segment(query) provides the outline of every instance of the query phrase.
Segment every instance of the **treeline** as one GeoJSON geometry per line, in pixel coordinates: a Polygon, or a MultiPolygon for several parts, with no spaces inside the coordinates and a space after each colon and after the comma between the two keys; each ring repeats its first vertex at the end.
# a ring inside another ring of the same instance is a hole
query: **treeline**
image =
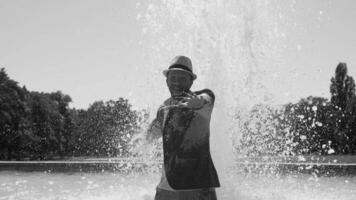
{"type": "MultiPolygon", "coordinates": [[[[127,99],[121,98],[115,101],[97,101],[90,105],[88,109],[81,109],[69,108],[71,97],[59,91],[48,93],[29,91],[24,87],[20,87],[17,82],[9,78],[5,70],[1,68],[0,73],[0,160],[41,160],[83,156],[100,157],[130,156],[132,143],[130,141],[134,134],[147,124],[148,116],[147,112],[133,110],[127,99]]],[[[353,78],[347,74],[347,67],[345,63],[340,63],[335,70],[335,76],[331,78],[330,89],[331,99],[310,96],[302,99],[296,103],[291,103],[278,107],[273,107],[269,105],[256,105],[251,111],[244,115],[240,112],[236,117],[238,138],[235,142],[235,149],[238,153],[250,156],[267,155],[296,155],[315,154],[319,155],[336,154],[356,154],[356,106],[355,83],[353,78]]]]}
{"type": "Polygon", "coordinates": [[[264,155],[308,155],[313,154],[317,155],[340,154],[356,154],[356,108],[355,83],[352,77],[347,75],[347,65],[344,63],[339,63],[335,71],[335,76],[331,78],[330,89],[331,99],[310,96],[302,99],[296,103],[290,103],[280,107],[273,107],[266,105],[258,105],[254,107],[244,119],[240,119],[239,130],[243,133],[236,147],[236,150],[240,153],[253,156],[264,155]]]}
{"type": "Polygon", "coordinates": [[[106,102],[100,101],[95,102],[86,109],[75,109],[68,106],[71,101],[71,97],[59,91],[50,93],[28,91],[25,87],[19,87],[17,82],[9,78],[4,68],[0,69],[0,160],[39,160],[52,159],[76,156],[93,156],[97,157],[128,156],[130,147],[129,141],[133,134],[139,130],[141,124],[148,118],[147,114],[133,110],[127,99],[120,98],[115,101],[111,100],[106,102]]]}

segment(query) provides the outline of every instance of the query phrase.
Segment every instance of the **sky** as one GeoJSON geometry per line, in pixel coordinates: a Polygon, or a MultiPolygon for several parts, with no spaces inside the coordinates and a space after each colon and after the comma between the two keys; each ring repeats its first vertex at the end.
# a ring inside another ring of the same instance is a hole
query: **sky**
{"type": "MultiPolygon", "coordinates": [[[[86,108],[95,101],[115,99],[121,97],[128,98],[136,108],[156,107],[169,95],[164,78],[160,73],[168,64],[173,55],[186,52],[181,49],[176,51],[170,46],[170,53],[157,49],[161,44],[166,45],[172,38],[162,39],[166,34],[174,34],[174,30],[165,23],[159,24],[164,18],[175,17],[169,14],[162,15],[160,19],[155,19],[162,31],[155,34],[153,23],[148,23],[151,33],[147,35],[147,24],[140,18],[147,16],[148,5],[150,1],[114,0],[93,1],[81,0],[72,1],[66,0],[58,1],[36,0],[31,1],[19,0],[0,0],[0,67],[5,68],[10,77],[33,91],[53,92],[59,90],[72,97],[71,107],[86,108]]],[[[340,61],[348,63],[349,75],[356,77],[356,22],[356,0],[320,0],[280,1],[274,0],[273,8],[282,8],[282,11],[270,10],[272,16],[279,13],[279,20],[274,22],[279,26],[279,34],[283,40],[274,41],[283,48],[276,57],[268,57],[276,67],[266,72],[271,74],[261,83],[267,85],[277,103],[285,103],[312,95],[329,98],[329,85],[336,66],[340,61]]],[[[152,1],[157,8],[151,17],[169,7],[168,2],[152,1]],[[166,7],[158,5],[166,3],[166,7]]],[[[201,55],[208,54],[208,50],[203,49],[201,55]]],[[[195,66],[197,72],[203,71],[199,66],[195,66]]],[[[175,6],[172,11],[181,11],[175,6]]],[[[184,1],[177,1],[180,5],[184,5],[184,1]]],[[[269,30],[266,26],[260,30],[269,30]]],[[[260,5],[261,1],[252,4],[260,5]]],[[[177,36],[181,41],[185,38],[177,36]]],[[[187,52],[195,51],[190,48],[187,52]]],[[[235,50],[230,47],[229,52],[235,50]]],[[[255,26],[264,26],[262,23],[255,26]]],[[[192,62],[199,63],[197,59],[192,62]]],[[[230,9],[226,13],[234,11],[230,9]]]]}

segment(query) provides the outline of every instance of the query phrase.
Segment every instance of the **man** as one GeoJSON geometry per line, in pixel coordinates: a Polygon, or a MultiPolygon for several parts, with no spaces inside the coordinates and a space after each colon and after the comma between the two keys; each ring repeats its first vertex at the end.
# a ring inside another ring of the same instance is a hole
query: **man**
{"type": "Polygon", "coordinates": [[[161,180],[157,187],[155,200],[192,200],[197,199],[216,200],[215,188],[220,186],[216,170],[211,159],[209,143],[210,130],[209,129],[211,113],[213,108],[215,97],[212,91],[207,89],[195,92],[190,91],[193,81],[198,77],[193,73],[191,60],[187,57],[183,56],[177,56],[172,61],[167,70],[162,71],[166,78],[166,82],[171,95],[158,110],[157,115],[150,126],[147,136],[149,140],[162,136],[163,145],[164,163],[161,180]]]}

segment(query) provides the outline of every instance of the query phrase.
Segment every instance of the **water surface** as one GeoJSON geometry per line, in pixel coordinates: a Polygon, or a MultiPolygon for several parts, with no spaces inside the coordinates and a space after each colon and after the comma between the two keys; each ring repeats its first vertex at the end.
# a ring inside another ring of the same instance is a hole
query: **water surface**
{"type": "MultiPolygon", "coordinates": [[[[84,199],[89,200],[145,200],[154,199],[155,189],[160,177],[159,173],[141,173],[125,174],[104,172],[100,173],[60,173],[0,171],[0,200],[10,199],[23,200],[41,199],[58,200],[84,199]]],[[[224,181],[222,187],[217,190],[219,199],[274,200],[348,200],[352,200],[356,199],[356,177],[352,176],[318,177],[312,174],[282,175],[260,175],[253,173],[239,173],[221,177],[224,181]]]]}

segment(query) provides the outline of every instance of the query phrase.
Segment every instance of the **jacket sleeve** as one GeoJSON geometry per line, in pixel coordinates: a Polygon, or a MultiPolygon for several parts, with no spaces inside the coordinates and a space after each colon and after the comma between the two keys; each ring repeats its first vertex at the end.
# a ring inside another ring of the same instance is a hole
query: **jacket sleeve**
{"type": "Polygon", "coordinates": [[[202,107],[199,108],[195,110],[195,114],[196,113],[204,117],[205,118],[210,118],[211,113],[214,106],[215,99],[215,95],[214,94],[211,90],[207,89],[203,89],[205,90],[202,90],[195,92],[195,94],[200,96],[203,97],[203,98],[205,102],[202,107]]]}
{"type": "Polygon", "coordinates": [[[207,89],[202,89],[204,90],[196,91],[195,94],[203,97],[204,97],[204,101],[205,100],[207,104],[214,104],[215,100],[215,96],[213,92],[211,90],[207,89]]]}

